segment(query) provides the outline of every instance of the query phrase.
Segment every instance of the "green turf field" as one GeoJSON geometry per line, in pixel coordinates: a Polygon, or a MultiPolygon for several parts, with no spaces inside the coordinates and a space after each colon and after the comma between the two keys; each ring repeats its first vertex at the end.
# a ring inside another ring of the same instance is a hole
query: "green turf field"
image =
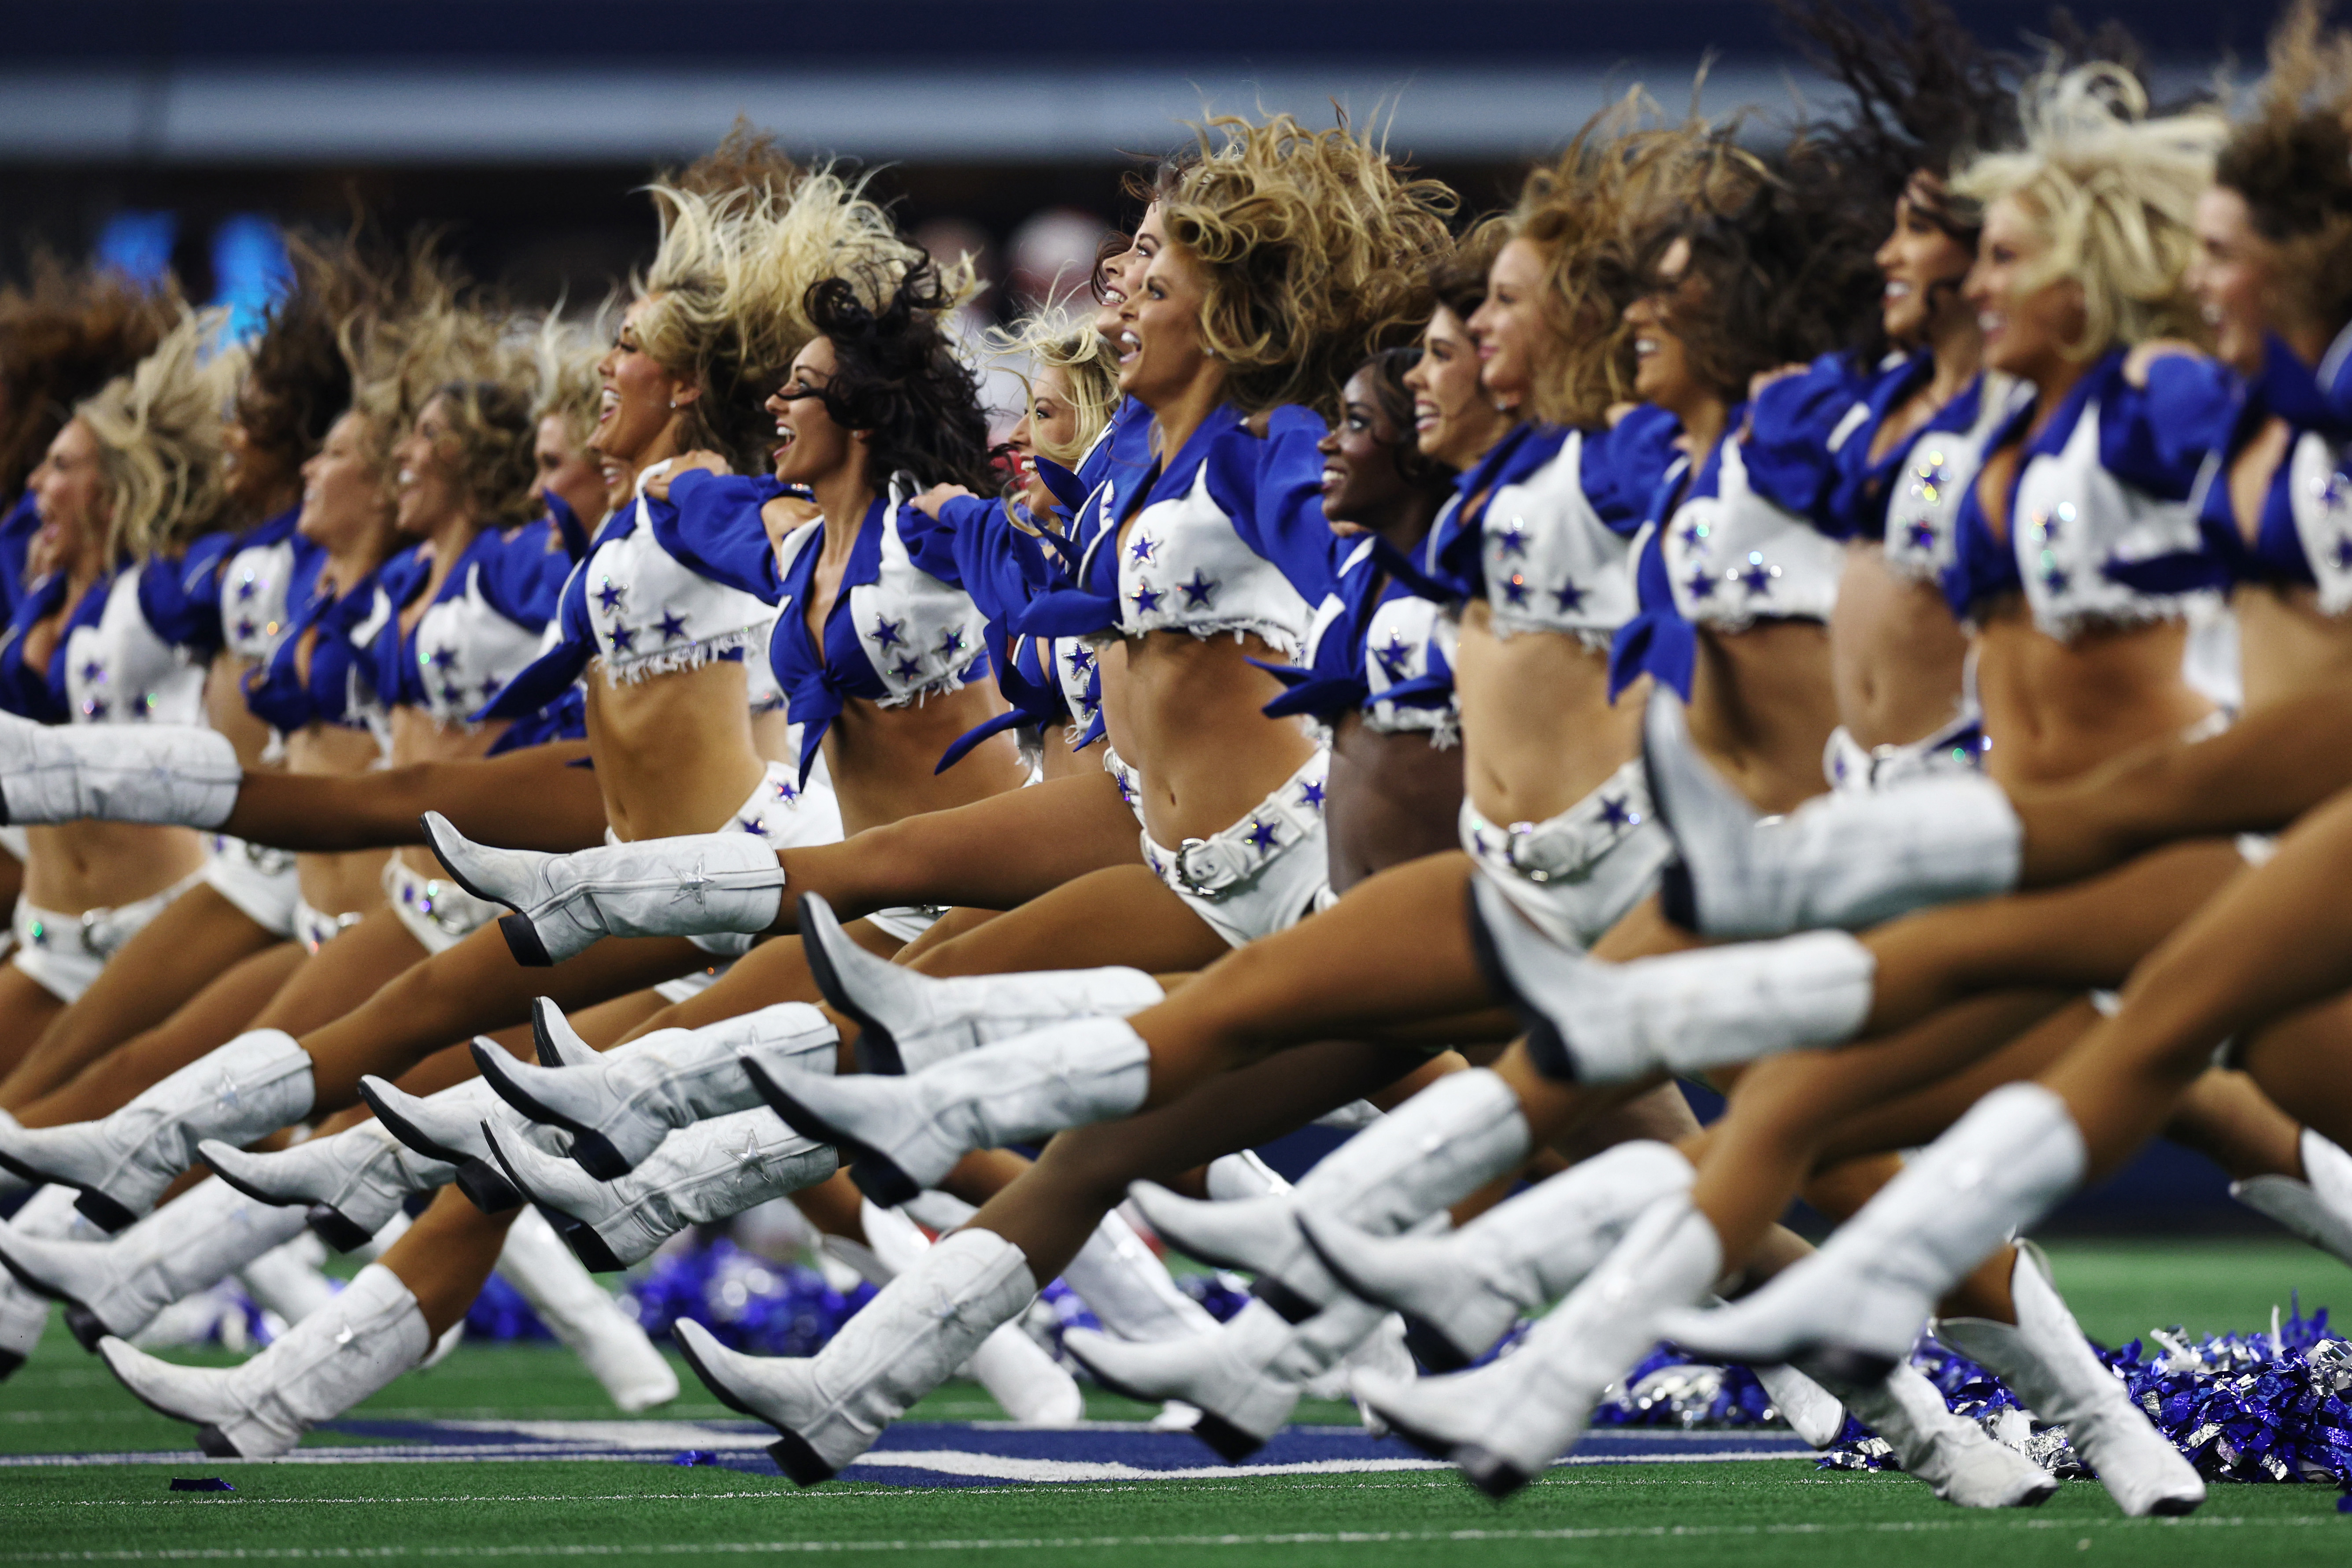
{"type": "MultiPolygon", "coordinates": [[[[2039,1511],[1984,1516],[1951,1510],[1901,1477],[1821,1473],[1807,1460],[1632,1465],[1558,1471],[1505,1507],[1491,1505],[1444,1472],[1420,1472],[905,1489],[841,1482],[807,1493],[770,1476],[632,1461],[236,1465],[201,1459],[189,1447],[185,1462],[0,1470],[0,1562],[343,1561],[560,1561],[641,1563],[775,1552],[850,1563],[964,1559],[1072,1563],[1363,1564],[1376,1563],[1879,1564],[2085,1563],[2258,1564],[2352,1563],[2352,1521],[2327,1489],[2221,1486],[2199,1515],[2179,1521],[2122,1521],[2095,1484],[2072,1485],[2039,1511]],[[226,1497],[170,1493],[171,1477],[215,1475],[238,1489],[226,1497]]],[[[2286,1242],[2184,1242],[2173,1245],[2065,1243],[2052,1248],[2061,1281],[2090,1332],[2119,1340],[2160,1323],[2201,1331],[2267,1326],[2272,1304],[2352,1305],[2352,1271],[2286,1242]]],[[[151,1450],[187,1445],[187,1429],[144,1411],[60,1331],[0,1393],[0,1447],[13,1454],[151,1450]]],[[[488,1417],[608,1420],[614,1413],[568,1354],[537,1346],[464,1348],[439,1370],[398,1382],[353,1415],[387,1420],[488,1417]]],[[[951,1385],[915,1413],[934,1420],[985,1419],[997,1413],[978,1389],[951,1385]]],[[[688,1377],[683,1400],[653,1419],[715,1418],[724,1414],[688,1377]]],[[[1138,1407],[1103,1398],[1097,1417],[1132,1418],[1138,1407]]],[[[1306,1421],[1343,1418],[1329,1407],[1300,1412],[1306,1421]]]]}

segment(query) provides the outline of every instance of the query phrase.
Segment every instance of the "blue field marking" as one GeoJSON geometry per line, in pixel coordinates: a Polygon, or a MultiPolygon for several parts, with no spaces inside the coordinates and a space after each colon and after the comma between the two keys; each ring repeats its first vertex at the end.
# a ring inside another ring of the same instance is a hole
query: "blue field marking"
{"type": "MultiPolygon", "coordinates": [[[[908,1487],[961,1487],[1446,1469],[1397,1439],[1375,1439],[1355,1427],[1299,1426],[1280,1433],[1244,1466],[1224,1466],[1189,1434],[1151,1431],[1142,1424],[1091,1423],[1067,1429],[1029,1429],[1005,1423],[914,1423],[895,1426],[841,1479],[908,1487]]],[[[765,1477],[778,1473],[765,1450],[776,1434],[760,1423],[730,1420],[354,1420],[325,1423],[321,1430],[355,1442],[305,1447],[274,1463],[313,1465],[583,1460],[672,1464],[683,1452],[708,1452],[723,1468],[765,1477]]],[[[1695,1432],[1614,1429],[1591,1432],[1566,1462],[1572,1465],[1810,1459],[1813,1450],[1787,1432],[1695,1432]]],[[[104,1453],[0,1456],[0,1468],[186,1463],[188,1449],[104,1453]]]]}

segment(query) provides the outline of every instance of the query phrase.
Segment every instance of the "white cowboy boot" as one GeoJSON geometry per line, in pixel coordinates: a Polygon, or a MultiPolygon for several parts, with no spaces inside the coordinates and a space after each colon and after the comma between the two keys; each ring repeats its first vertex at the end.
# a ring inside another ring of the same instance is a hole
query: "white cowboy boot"
{"type": "Polygon", "coordinates": [[[1195,1300],[1178,1288],[1165,1267],[1118,1210],[1107,1212],[1096,1230],[1063,1271],[1062,1279],[1110,1333],[1128,1341],[1142,1342],[1186,1339],[1215,1331],[1221,1325],[1195,1300]]]}
{"type": "Polygon", "coordinates": [[[1906,1363],[1873,1384],[1835,1384],[1835,1390],[1857,1417],[1890,1445],[1905,1472],[1927,1483],[1940,1500],[1963,1508],[1990,1509],[2037,1506],[2057,1491],[2057,1480],[2023,1456],[1990,1437],[1976,1423],[1954,1414],[1927,1379],[1906,1363]]]}
{"type": "Polygon", "coordinates": [[[1528,1050],[1548,1075],[1570,1082],[1628,1082],[1661,1069],[1685,1074],[1797,1049],[1843,1044],[1862,1030],[1874,999],[1874,955],[1843,931],[1813,931],[1772,942],[1719,946],[1613,964],[1561,948],[1528,925],[1489,879],[1473,879],[1472,937],[1489,980],[1520,1014],[1529,1028],[1528,1050]]]}
{"type": "MultiPolygon", "coordinates": [[[[1689,1191],[1696,1173],[1688,1160],[1668,1144],[1639,1140],[1616,1146],[1528,1188],[1449,1234],[1376,1237],[1321,1211],[1303,1211],[1297,1220],[1306,1238],[1338,1282],[1356,1296],[1406,1314],[1432,1330],[1445,1353],[1431,1370],[1444,1372],[1466,1367],[1500,1340],[1520,1317],[1532,1315],[1563,1296],[1612,1249],[1627,1226],[1660,1197],[1689,1191]]],[[[1424,1362],[1432,1362],[1426,1336],[1418,1339],[1424,1362]]]]}
{"type": "MultiPolygon", "coordinates": [[[[789,1001],[697,1029],[658,1029],[579,1066],[528,1066],[495,1045],[478,1041],[472,1051],[483,1079],[499,1097],[526,1119],[570,1131],[572,1156],[588,1174],[608,1182],[624,1176],[656,1151],[671,1132],[708,1119],[757,1108],[761,1102],[740,1062],[749,1054],[768,1064],[821,1073],[834,1070],[839,1034],[815,1006],[789,1001]]],[[[561,1052],[578,1040],[551,1002],[542,997],[534,1005],[536,1034],[561,1052]]]]}
{"type": "Polygon", "coordinates": [[[1536,1323],[1517,1352],[1473,1371],[1406,1382],[1362,1373],[1353,1380],[1359,1397],[1416,1447],[1456,1464],[1477,1489],[1499,1499],[1522,1488],[1574,1444],[1606,1390],[1659,1340],[1658,1320],[1666,1310],[1700,1300],[1721,1268],[1721,1248],[1713,1228],[1682,1194],[1659,1200],[1630,1226],[1619,1245],[1558,1308],[1536,1323]]]}
{"type": "Polygon", "coordinates": [[[310,1426],[343,1413],[422,1362],[433,1342],[416,1300],[398,1277],[382,1265],[369,1265],[335,1298],[246,1363],[228,1369],[184,1367],[150,1357],[120,1339],[103,1339],[99,1349],[110,1368],[132,1394],[159,1413],[198,1426],[198,1447],[215,1458],[271,1458],[292,1449],[310,1426]]]}
{"type": "MultiPolygon", "coordinates": [[[[303,1212],[256,1201],[222,1181],[202,1182],[119,1235],[106,1239],[41,1238],[27,1234],[21,1224],[0,1226],[0,1260],[21,1283],[64,1304],[67,1325],[85,1350],[95,1352],[102,1337],[133,1338],[167,1307],[208,1287],[299,1235],[305,1226],[303,1212]]],[[[58,1189],[61,1205],[70,1214],[70,1189],[58,1189]]]]}
{"type": "Polygon", "coordinates": [[[498,848],[467,840],[439,812],[427,812],[422,818],[426,842],[455,880],[471,895],[512,910],[499,923],[518,963],[544,967],[575,956],[605,936],[682,936],[765,931],[778,921],[785,876],[772,846],[761,835],[733,831],[616,843],[564,855],[498,848]]]}
{"type": "Polygon", "coordinates": [[[1746,799],[1724,784],[1690,743],[1680,701],[1662,688],[1654,693],[1645,717],[1644,756],[1654,805],[1680,848],[1680,860],[1666,869],[1661,887],[1668,918],[1687,929],[1719,937],[1762,937],[1820,927],[1863,929],[1922,907],[2011,890],[2019,882],[2023,827],[2000,786],[1976,772],[1942,773],[1882,792],[1822,795],[1780,817],[1762,817],[1746,799]]]}
{"type": "Polygon", "coordinates": [[[1474,1068],[1443,1078],[1335,1150],[1286,1192],[1261,1198],[1223,1203],[1191,1200],[1145,1182],[1130,1187],[1130,1197],[1154,1229],[1190,1257],[1256,1274],[1255,1293],[1294,1323],[1303,1322],[1342,1293],[1307,1243],[1297,1219],[1309,1209],[1383,1237],[1420,1224],[1492,1179],[1517,1167],[1530,1152],[1528,1129],[1516,1095],[1497,1074],[1474,1068]]]}
{"type": "Polygon", "coordinates": [[[2299,1237],[2344,1262],[2352,1263],[2352,1154],[2307,1127],[2300,1133],[2299,1149],[2305,1179],[2266,1173],[2233,1183],[2229,1190],[2235,1200],[2266,1215],[2299,1237]]]}
{"type": "Polygon", "coordinates": [[[833,1148],[799,1137],[764,1108],[709,1119],[669,1135],[662,1146],[625,1177],[608,1184],[587,1176],[570,1160],[548,1155],[506,1129],[485,1123],[484,1134],[509,1183],[541,1210],[581,1262],[595,1272],[619,1271],[652,1255],[666,1240],[692,1225],[728,1218],[774,1197],[809,1186],[832,1175],[839,1163],[833,1148]]]}
{"type": "Polygon", "coordinates": [[[358,1092],[389,1134],[421,1159],[452,1165],[454,1184],[485,1215],[505,1214],[524,1202],[492,1155],[482,1129],[487,1122],[512,1131],[518,1139],[545,1152],[562,1153],[568,1150],[568,1133],[529,1121],[498,1098],[488,1084],[477,1076],[425,1097],[411,1096],[386,1080],[369,1075],[361,1079],[358,1092]]]}
{"type": "Polygon", "coordinates": [[[1695,1353],[1752,1363],[1804,1357],[1804,1364],[1855,1384],[1876,1382],[1906,1359],[1935,1303],[2010,1236],[2030,1226],[2080,1185],[2087,1162],[2084,1142],[2062,1099],[2035,1082],[2005,1085],[1984,1097],[1815,1252],[1738,1302],[1716,1311],[1671,1313],[1662,1332],[1695,1353]]]}
{"type": "Polygon", "coordinates": [[[303,1117],[315,1103],[310,1058],[292,1035],[265,1028],[243,1034],[153,1085],[105,1119],[41,1130],[0,1129],[0,1161],[23,1174],[81,1189],[76,1206],[107,1230],[119,1232],[151,1209],[166,1188],[194,1162],[197,1143],[211,1137],[237,1145],[278,1130],[303,1117]]]}
{"type": "Polygon", "coordinates": [[[1794,1433],[1817,1450],[1824,1450],[1832,1446],[1843,1433],[1848,1412],[1841,1400],[1810,1377],[1790,1366],[1768,1363],[1751,1369],[1780,1413],[1794,1433]]]}
{"type": "Polygon", "coordinates": [[[942,1239],[851,1319],[814,1359],[760,1358],[730,1352],[697,1322],[680,1319],[673,1331],[690,1366],[724,1405],[775,1426],[782,1436],[770,1451],[786,1475],[803,1487],[824,1482],[866,1450],[887,1425],[943,1382],[999,1327],[1019,1317],[1038,1289],[1019,1247],[989,1231],[967,1228],[942,1239]]]}
{"type": "Polygon", "coordinates": [[[205,726],[138,724],[47,725],[0,713],[0,817],[8,825],[57,824],[86,819],[217,828],[228,818],[244,776],[234,746],[226,736],[205,726]]]}
{"type": "Polygon", "coordinates": [[[339,1251],[349,1252],[363,1246],[399,1212],[409,1195],[430,1192],[455,1180],[455,1165],[417,1154],[396,1141],[380,1121],[369,1121],[326,1136],[310,1138],[279,1152],[249,1152],[214,1139],[199,1143],[197,1154],[226,1184],[251,1198],[266,1204],[310,1206],[310,1226],[339,1251]]]}
{"type": "Polygon", "coordinates": [[[1125,1018],[1163,1001],[1165,993],[1152,975],[1123,967],[935,978],[871,954],[846,936],[824,899],[812,893],[800,900],[799,930],[811,971],[827,1003],[860,1026],[857,1058],[866,1073],[895,1076],[921,1072],[948,1058],[1022,1036],[1059,1021],[1086,1017],[1125,1018]]]}
{"type": "Polygon", "coordinates": [[[1055,1025],[1024,1037],[950,1058],[919,1074],[902,1078],[824,1076],[746,1061],[746,1068],[767,1102],[803,1136],[838,1146],[861,1190],[887,1208],[943,1179],[966,1152],[1034,1139],[1076,1126],[1131,1114],[1142,1107],[1149,1088],[1150,1051],[1141,1037],[1119,1019],[1086,1018],[1055,1025]]]}
{"type": "MultiPolygon", "coordinates": [[[[12,1374],[30,1355],[45,1334],[51,1306],[50,1295],[29,1286],[12,1272],[0,1279],[0,1381],[12,1374]]],[[[99,1234],[96,1227],[76,1211],[73,1188],[51,1186],[36,1192],[7,1224],[9,1237],[17,1243],[56,1240],[95,1241],[99,1234]]]]}
{"type": "Polygon", "coordinates": [[[338,1289],[320,1268],[326,1250],[319,1238],[306,1231],[236,1268],[236,1277],[256,1305],[292,1326],[326,1306],[338,1289]]]}
{"type": "Polygon", "coordinates": [[[633,1415],[675,1400],[680,1388],[674,1372],[638,1324],[564,1247],[546,1221],[534,1212],[524,1212],[510,1226],[496,1268],[524,1298],[557,1339],[577,1354],[620,1409],[633,1415]]]}
{"type": "Polygon", "coordinates": [[[2063,1426],[2074,1451],[2090,1465],[2126,1515],[2186,1514],[2202,1503],[2206,1488],[2190,1465],[2129,1398],[2124,1384],[2099,1361],[2049,1277],[2046,1260],[2029,1244],[2022,1244],[2011,1275],[2017,1325],[1970,1318],[1942,1319],[1934,1325],[1937,1337],[2000,1377],[2041,1421],[2063,1426]]]}

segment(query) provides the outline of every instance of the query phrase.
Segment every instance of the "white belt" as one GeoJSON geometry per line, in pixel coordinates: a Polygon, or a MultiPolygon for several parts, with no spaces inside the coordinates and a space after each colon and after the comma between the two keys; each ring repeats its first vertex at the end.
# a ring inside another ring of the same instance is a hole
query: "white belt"
{"type": "Polygon", "coordinates": [[[1498,871],[1507,871],[1538,885],[1580,882],[1591,877],[1596,865],[1642,826],[1653,811],[1643,763],[1637,758],[1623,764],[1601,785],[1567,810],[1543,822],[1516,822],[1503,827],[1488,822],[1465,802],[1465,844],[1483,863],[1498,871]]]}
{"type": "Polygon", "coordinates": [[[1206,838],[1188,838],[1173,851],[1158,845],[1147,831],[1141,836],[1145,862],[1171,890],[1214,902],[1251,884],[1264,869],[1299,844],[1316,837],[1321,829],[1329,754],[1319,750],[1286,782],[1243,818],[1206,838]]]}

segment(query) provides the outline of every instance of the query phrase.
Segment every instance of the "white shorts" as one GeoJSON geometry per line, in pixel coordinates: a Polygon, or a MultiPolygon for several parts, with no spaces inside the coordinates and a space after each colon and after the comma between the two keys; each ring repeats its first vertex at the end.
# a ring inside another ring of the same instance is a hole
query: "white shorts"
{"type": "Polygon", "coordinates": [[[381,879],[389,904],[397,918],[430,955],[444,952],[509,911],[501,905],[472,896],[453,881],[419,873],[396,854],[385,861],[381,879]]]}
{"type": "Polygon", "coordinates": [[[299,942],[310,953],[316,954],[323,946],[362,921],[368,911],[351,911],[331,915],[319,910],[298,897],[293,921],[292,939],[299,942]]]}
{"type": "Polygon", "coordinates": [[[17,950],[8,962],[68,1005],[78,1000],[93,984],[111,956],[155,918],[171,900],[205,877],[201,870],[158,893],[130,904],[72,914],[41,910],[18,898],[11,928],[17,950]]]}
{"type": "MultiPolygon", "coordinates": [[[[795,767],[772,760],[768,762],[762,781],[730,820],[732,826],[761,837],[773,847],[783,848],[839,842],[844,836],[837,800],[828,781],[813,773],[806,786],[800,784],[795,767]]],[[[654,991],[667,1002],[679,1003],[709,988],[751,944],[750,935],[721,933],[711,937],[692,939],[697,945],[721,957],[723,961],[693,973],[656,984],[654,991]]],[[[617,837],[607,829],[607,842],[618,842],[617,837]]]]}
{"type": "Polygon", "coordinates": [[[299,891],[295,856],[290,852],[257,845],[226,835],[209,835],[210,857],[203,880],[257,925],[280,939],[292,939],[299,891]]]}
{"type": "MultiPolygon", "coordinates": [[[[1323,805],[1330,753],[1320,750],[1247,816],[1205,839],[1189,839],[1174,851],[1156,843],[1147,829],[1140,837],[1145,864],[1228,944],[1236,948],[1288,928],[1328,901],[1329,861],[1323,805]]],[[[1106,767],[1126,767],[1107,755],[1106,767]]]]}
{"type": "Polygon", "coordinates": [[[1569,809],[1541,823],[1489,824],[1465,799],[1459,818],[1463,846],[1488,879],[1530,923],[1554,942],[1572,951],[1585,951],[1654,889],[1675,847],[1653,809],[1643,763],[1637,757],[1569,809]]]}

